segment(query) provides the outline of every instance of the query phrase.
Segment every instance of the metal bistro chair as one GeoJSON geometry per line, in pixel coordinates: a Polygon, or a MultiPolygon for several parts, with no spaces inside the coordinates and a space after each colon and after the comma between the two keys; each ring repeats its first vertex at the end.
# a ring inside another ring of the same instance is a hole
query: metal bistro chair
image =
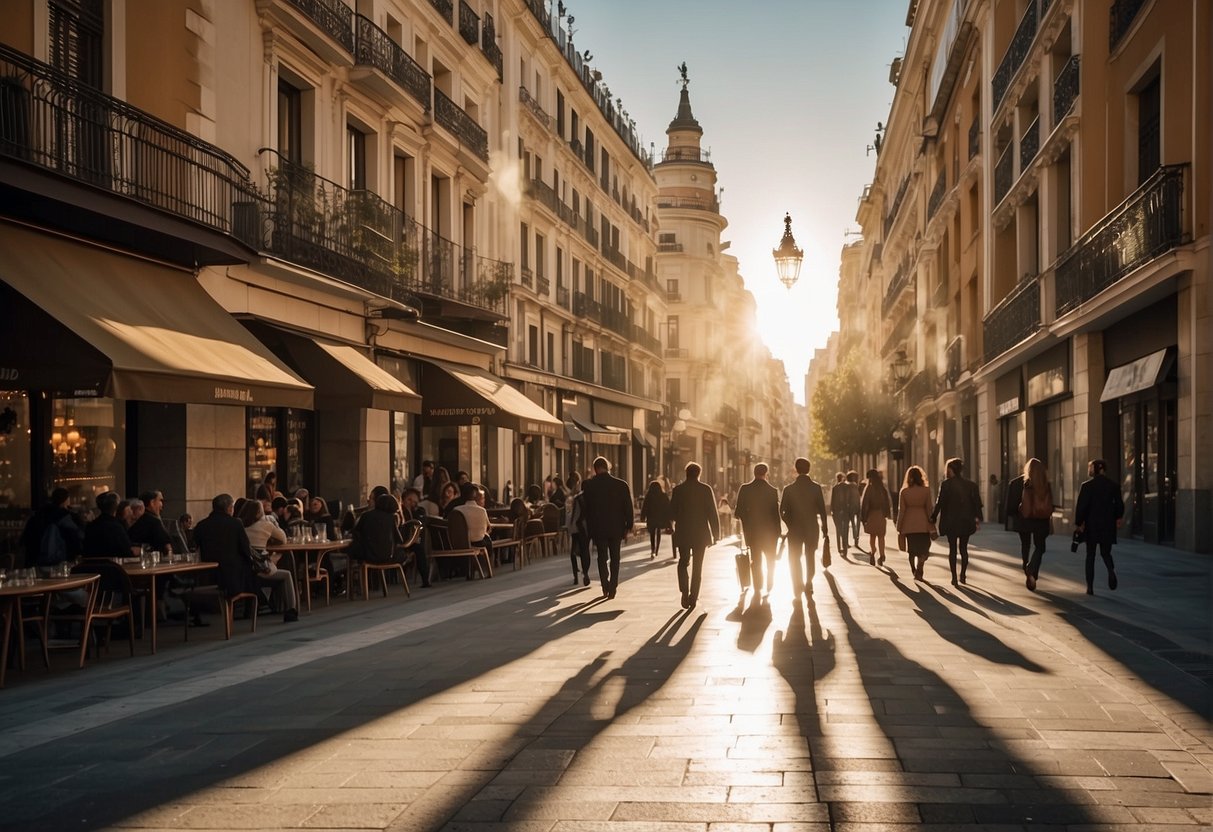
{"type": "Polygon", "coordinates": [[[488,552],[482,547],[474,547],[470,545],[466,521],[461,512],[453,511],[448,519],[432,518],[426,523],[430,546],[429,557],[431,574],[435,571],[437,561],[441,559],[465,559],[468,566],[468,581],[474,577],[473,569],[483,578],[492,576],[491,559],[488,552]]]}
{"type": "MultiPolygon", "coordinates": [[[[400,560],[394,560],[389,562],[357,561],[357,571],[360,576],[363,599],[369,601],[369,573],[373,571],[378,573],[383,597],[387,598],[387,573],[397,570],[407,598],[411,596],[405,570],[407,554],[407,550],[400,560]]],[[[419,521],[408,521],[402,527],[403,544],[397,544],[396,551],[410,547],[416,543],[421,533],[419,521]],[[406,537],[404,528],[409,528],[406,537]]],[[[351,555],[350,569],[352,574],[355,567],[355,563],[351,555]]]]}
{"type": "Polygon", "coordinates": [[[540,517],[543,525],[542,544],[547,555],[556,555],[559,550],[559,544],[561,507],[549,502],[542,505],[540,517]]]}
{"type": "Polygon", "coordinates": [[[72,569],[73,574],[95,574],[99,579],[89,586],[93,597],[81,613],[56,613],[48,609],[47,622],[58,621],[78,621],[82,622],[81,667],[87,655],[87,649],[94,625],[105,624],[106,630],[104,645],[108,654],[113,622],[125,619],[127,624],[130,655],[135,655],[134,637],[135,633],[134,615],[132,603],[133,592],[130,579],[122,568],[108,559],[86,559],[72,569]]]}

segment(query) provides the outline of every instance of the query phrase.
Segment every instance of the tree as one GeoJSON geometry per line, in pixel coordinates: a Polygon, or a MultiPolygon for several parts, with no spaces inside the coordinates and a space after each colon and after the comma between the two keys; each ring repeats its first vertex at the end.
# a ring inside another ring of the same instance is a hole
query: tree
{"type": "Polygon", "coordinates": [[[898,411],[894,399],[882,390],[874,380],[867,379],[855,354],[851,351],[835,370],[824,377],[812,393],[811,405],[813,424],[812,442],[815,452],[822,456],[841,457],[876,453],[887,447],[891,435],[898,423],[898,411]]]}

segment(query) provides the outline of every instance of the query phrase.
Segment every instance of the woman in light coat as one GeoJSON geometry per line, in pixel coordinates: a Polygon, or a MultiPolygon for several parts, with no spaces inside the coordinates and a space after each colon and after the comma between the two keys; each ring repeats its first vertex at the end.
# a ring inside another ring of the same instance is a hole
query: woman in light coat
{"type": "Polygon", "coordinates": [[[905,548],[908,554],[910,567],[916,580],[923,580],[923,571],[929,554],[934,527],[929,516],[933,504],[931,492],[922,468],[916,465],[907,470],[899,496],[899,508],[897,522],[898,533],[905,537],[905,548]]]}

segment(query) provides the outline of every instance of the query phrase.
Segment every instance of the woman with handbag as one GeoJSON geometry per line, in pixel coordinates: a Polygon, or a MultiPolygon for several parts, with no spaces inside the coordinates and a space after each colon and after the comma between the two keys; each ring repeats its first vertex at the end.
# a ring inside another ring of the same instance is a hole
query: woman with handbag
{"type": "Polygon", "coordinates": [[[869,469],[859,504],[859,513],[862,518],[865,531],[869,536],[869,552],[872,565],[883,565],[885,561],[885,538],[887,531],[887,522],[892,514],[891,499],[880,472],[876,469],[869,469]]]}
{"type": "Polygon", "coordinates": [[[969,537],[978,530],[983,519],[983,504],[976,484],[962,476],[964,465],[960,458],[951,458],[946,463],[946,477],[940,488],[935,506],[930,518],[932,523],[938,522],[939,532],[947,537],[949,548],[949,562],[952,586],[958,586],[957,559],[958,551],[960,556],[959,584],[966,583],[969,537]]]}
{"type": "Polygon", "coordinates": [[[932,498],[924,471],[920,466],[914,465],[907,470],[899,496],[899,507],[897,521],[899,540],[904,539],[910,567],[916,580],[922,580],[926,561],[929,556],[931,542],[936,533],[930,517],[932,498]]]}
{"type": "Polygon", "coordinates": [[[1047,469],[1042,461],[1032,457],[1025,466],[1023,491],[1019,507],[1021,535],[1030,536],[1033,543],[1033,551],[1025,569],[1026,585],[1029,590],[1035,591],[1045,547],[1045,541],[1051,530],[1051,520],[1054,507],[1054,499],[1047,469]]]}

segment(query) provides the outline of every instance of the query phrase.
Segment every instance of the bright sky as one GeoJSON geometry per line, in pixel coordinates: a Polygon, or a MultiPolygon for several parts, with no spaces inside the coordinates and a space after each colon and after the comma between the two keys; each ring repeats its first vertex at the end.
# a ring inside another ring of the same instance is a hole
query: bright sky
{"type": "Polygon", "coordinates": [[[762,338],[785,365],[794,397],[803,403],[803,377],[814,349],[824,346],[830,333],[837,328],[836,297],[839,257],[846,230],[859,230],[854,218],[862,187],[872,179],[876,154],[865,155],[877,121],[885,122],[895,89],[888,82],[888,63],[904,49],[907,0],[589,0],[566,0],[579,52],[588,49],[607,86],[634,119],[645,141],[665,147],[665,130],[678,104],[677,66],[685,60],[689,67],[691,103],[724,190],[721,209],[730,223],[724,234],[757,301],[762,338]],[[782,233],[784,212],[792,213],[793,233],[805,256],[799,283],[789,293],[777,279],[771,253],[782,233]]]}

